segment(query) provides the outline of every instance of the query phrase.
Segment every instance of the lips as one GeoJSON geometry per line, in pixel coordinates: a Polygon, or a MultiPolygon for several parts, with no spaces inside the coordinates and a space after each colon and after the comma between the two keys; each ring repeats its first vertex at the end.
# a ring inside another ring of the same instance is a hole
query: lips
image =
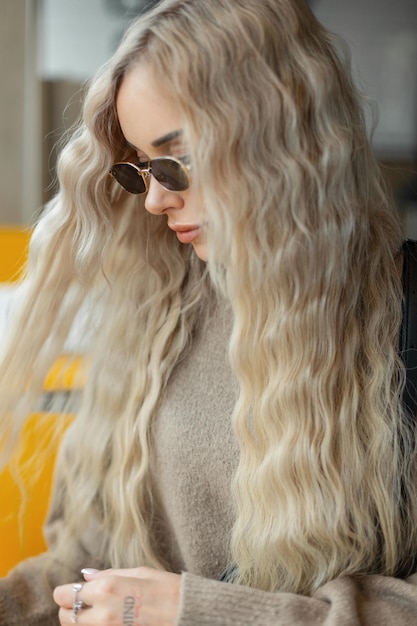
{"type": "Polygon", "coordinates": [[[199,235],[200,231],[200,227],[196,225],[177,225],[169,225],[169,228],[175,232],[179,241],[184,244],[188,244],[193,242],[199,235]]]}

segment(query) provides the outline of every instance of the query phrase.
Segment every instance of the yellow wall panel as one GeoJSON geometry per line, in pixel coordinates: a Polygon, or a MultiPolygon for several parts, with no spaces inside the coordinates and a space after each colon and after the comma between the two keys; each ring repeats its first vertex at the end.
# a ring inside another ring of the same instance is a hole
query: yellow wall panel
{"type": "Polygon", "coordinates": [[[12,282],[18,280],[21,275],[27,260],[28,247],[31,234],[31,229],[25,229],[0,227],[0,282],[12,282]]]}
{"type": "Polygon", "coordinates": [[[22,560],[45,551],[45,543],[42,530],[49,503],[54,466],[59,442],[65,429],[73,419],[72,415],[52,414],[35,414],[31,416],[23,433],[18,451],[10,464],[0,475],[0,576],[5,576],[12,567],[22,560]],[[54,428],[56,420],[61,420],[60,435],[53,439],[54,428]]]}

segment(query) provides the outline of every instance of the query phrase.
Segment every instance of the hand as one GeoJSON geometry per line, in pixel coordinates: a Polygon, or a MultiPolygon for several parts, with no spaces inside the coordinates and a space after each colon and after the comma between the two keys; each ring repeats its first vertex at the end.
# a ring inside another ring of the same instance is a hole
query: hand
{"type": "MultiPolygon", "coordinates": [[[[86,606],[79,611],[76,620],[78,626],[175,626],[179,608],[179,599],[181,576],[179,575],[143,567],[132,569],[112,569],[84,574],[86,582],[78,594],[78,600],[83,601],[86,606]]],[[[62,626],[73,625],[73,584],[57,587],[53,594],[55,602],[60,606],[59,619],[62,626]]]]}

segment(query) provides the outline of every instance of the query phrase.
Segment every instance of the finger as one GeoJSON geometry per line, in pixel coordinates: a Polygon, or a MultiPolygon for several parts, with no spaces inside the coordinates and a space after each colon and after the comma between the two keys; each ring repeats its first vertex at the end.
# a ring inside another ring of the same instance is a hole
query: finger
{"type": "Polygon", "coordinates": [[[143,567],[136,568],[114,569],[98,570],[90,568],[85,568],[81,570],[81,572],[86,580],[88,581],[109,576],[116,576],[138,578],[153,578],[158,571],[151,568],[143,567]]]}
{"type": "Polygon", "coordinates": [[[93,568],[83,568],[81,571],[82,575],[83,575],[85,580],[87,581],[92,580],[98,576],[101,572],[100,570],[93,568]]]}
{"type": "Polygon", "coordinates": [[[72,605],[72,596],[73,592],[72,589],[72,585],[63,585],[55,588],[53,592],[53,598],[56,603],[60,606],[66,608],[70,608],[72,605]]]}
{"type": "Polygon", "coordinates": [[[85,620],[85,613],[87,610],[89,615],[92,607],[85,602],[84,595],[84,586],[88,583],[75,583],[72,585],[64,585],[56,588],[53,593],[54,599],[60,606],[59,615],[60,624],[63,626],[70,624],[78,623],[82,617],[81,624],[91,623],[85,620]]]}
{"type": "Polygon", "coordinates": [[[91,607],[83,607],[75,615],[73,609],[68,609],[60,608],[59,613],[59,621],[62,626],[69,626],[75,624],[79,626],[83,626],[83,624],[91,624],[91,607]]]}
{"type": "MultiPolygon", "coordinates": [[[[53,598],[56,603],[61,607],[67,609],[72,609],[74,602],[76,596],[77,601],[84,601],[83,594],[83,587],[77,591],[75,597],[74,586],[75,582],[74,584],[69,584],[56,587],[53,592],[53,598]]],[[[87,583],[76,583],[83,585],[87,583]]]]}
{"type": "Polygon", "coordinates": [[[68,607],[68,589],[65,589],[65,603],[64,607],[69,608],[73,606],[74,601],[81,601],[86,605],[90,607],[117,602],[118,602],[121,595],[127,587],[137,584],[137,578],[118,575],[110,575],[113,570],[109,570],[108,574],[99,577],[84,583],[82,589],[74,595],[72,592],[71,603],[68,607]]]}

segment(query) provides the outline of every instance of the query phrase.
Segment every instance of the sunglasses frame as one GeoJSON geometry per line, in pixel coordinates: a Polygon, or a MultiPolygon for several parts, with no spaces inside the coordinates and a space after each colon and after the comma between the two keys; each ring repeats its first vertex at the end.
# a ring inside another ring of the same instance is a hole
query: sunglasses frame
{"type": "Polygon", "coordinates": [[[161,156],[139,164],[129,161],[131,160],[121,161],[114,163],[109,173],[123,189],[130,193],[137,195],[142,195],[148,192],[149,186],[149,178],[152,174],[155,179],[165,190],[175,193],[180,193],[190,187],[191,183],[189,172],[191,168],[190,164],[176,157],[166,156],[161,156]],[[181,170],[184,174],[187,182],[187,188],[178,190],[169,189],[164,183],[159,181],[157,177],[152,172],[152,163],[160,162],[163,161],[168,161],[173,162],[180,166],[181,170]],[[145,188],[144,192],[134,192],[127,190],[114,175],[112,171],[114,167],[119,165],[128,165],[142,178],[145,188]]]}

